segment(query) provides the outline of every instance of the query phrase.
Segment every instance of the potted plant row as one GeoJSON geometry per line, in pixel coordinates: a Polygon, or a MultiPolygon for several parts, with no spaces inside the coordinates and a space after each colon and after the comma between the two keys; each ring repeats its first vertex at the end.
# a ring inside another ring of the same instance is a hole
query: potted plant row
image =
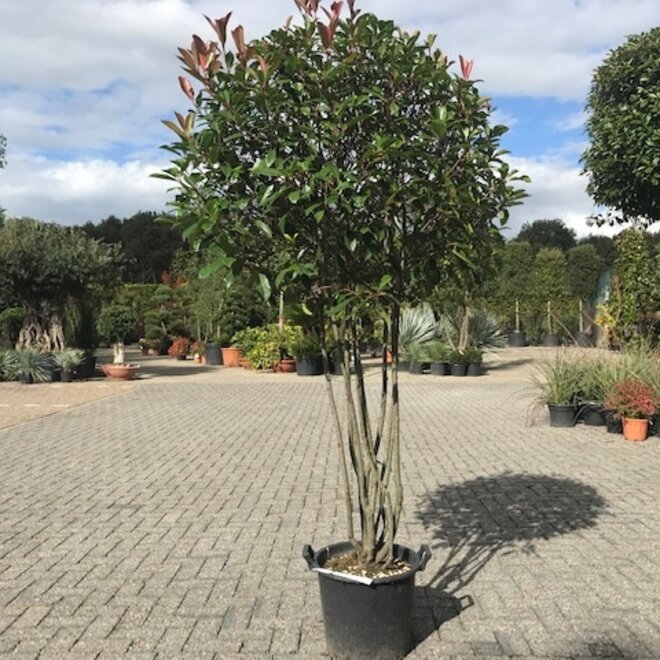
{"type": "Polygon", "coordinates": [[[463,350],[454,349],[446,343],[438,340],[434,340],[423,344],[414,343],[409,345],[405,354],[408,366],[411,373],[421,374],[429,370],[432,375],[443,376],[449,375],[456,376],[480,376],[482,371],[483,352],[477,347],[469,346],[463,350]]]}
{"type": "Polygon", "coordinates": [[[83,362],[85,355],[83,350],[70,348],[52,352],[44,351],[31,347],[0,351],[0,380],[17,380],[24,384],[54,381],[69,382],[73,381],[77,374],[77,370],[83,362]]]}
{"type": "MultiPolygon", "coordinates": [[[[631,434],[632,427],[644,427],[644,439],[660,407],[660,360],[653,352],[634,349],[619,356],[609,356],[605,358],[585,358],[560,351],[554,359],[539,365],[535,383],[540,392],[536,403],[548,406],[551,426],[569,427],[579,421],[592,426],[606,426],[609,432],[623,432],[627,439],[631,434]],[[641,420],[629,424],[629,432],[625,432],[626,420],[641,420]]],[[[651,430],[658,432],[655,424],[651,430]]]]}

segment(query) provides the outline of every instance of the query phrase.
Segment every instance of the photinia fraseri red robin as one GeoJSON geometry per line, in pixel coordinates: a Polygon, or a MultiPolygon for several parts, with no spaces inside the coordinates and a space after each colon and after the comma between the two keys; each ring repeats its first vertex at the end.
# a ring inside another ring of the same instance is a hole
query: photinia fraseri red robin
{"type": "Polygon", "coordinates": [[[462,55],[459,55],[460,66],[462,74],[465,79],[469,79],[472,71],[473,65],[473,61],[463,57],[462,55]]]}

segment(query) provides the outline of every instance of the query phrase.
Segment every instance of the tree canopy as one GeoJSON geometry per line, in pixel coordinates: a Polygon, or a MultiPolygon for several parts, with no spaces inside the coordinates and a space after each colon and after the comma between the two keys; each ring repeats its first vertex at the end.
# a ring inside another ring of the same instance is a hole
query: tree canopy
{"type": "MultiPolygon", "coordinates": [[[[302,13],[302,25],[287,25],[247,44],[242,25],[231,31],[236,51],[226,49],[228,16],[210,23],[217,35],[217,44],[194,36],[191,47],[178,49],[185,69],[199,89],[185,76],[178,81],[194,108],[166,123],[178,137],[169,147],[173,164],[160,175],[175,184],[174,221],[187,239],[210,256],[204,275],[224,269],[235,278],[246,271],[255,275],[266,298],[272,288],[302,282],[310,312],[316,315],[322,343],[328,323],[337,329],[336,338],[343,350],[346,393],[351,403],[353,383],[348,355],[353,355],[358,391],[365,392],[355,322],[368,306],[379,305],[396,363],[400,304],[420,301],[453,274],[464,276],[492,256],[498,227],[508,219],[508,208],[524,196],[515,184],[519,178],[505,161],[498,140],[507,128],[491,125],[490,104],[470,78],[472,63],[461,57],[461,75],[452,74],[446,55],[433,47],[434,36],[425,40],[397,29],[394,23],[356,10],[354,0],[348,0],[348,18],[341,17],[343,3],[335,2],[321,15],[318,0],[295,0],[302,13]]],[[[399,455],[398,385],[394,368],[389,390],[387,367],[383,365],[383,404],[376,432],[370,422],[365,395],[354,402],[346,428],[335,419],[339,445],[345,436],[355,476],[362,533],[360,542],[354,538],[345,449],[341,451],[345,487],[348,534],[365,565],[382,565],[391,560],[402,504],[399,455]]],[[[328,396],[334,401],[328,375],[328,396]]]]}
{"type": "Polygon", "coordinates": [[[64,321],[66,307],[69,302],[79,300],[87,293],[103,287],[111,292],[118,270],[118,249],[112,246],[106,246],[84,235],[79,229],[60,225],[43,223],[30,219],[8,220],[0,231],[0,289],[6,305],[18,305],[24,309],[25,317],[19,340],[22,345],[34,345],[49,349],[58,349],[64,346],[64,321]]]}
{"type": "Polygon", "coordinates": [[[554,248],[566,251],[576,245],[576,235],[574,230],[568,227],[559,219],[542,219],[529,223],[524,223],[519,233],[514,240],[526,242],[530,245],[535,253],[544,248],[554,248]]]}
{"type": "Polygon", "coordinates": [[[585,172],[589,177],[588,191],[597,204],[609,207],[610,211],[599,217],[598,222],[636,222],[650,224],[660,220],[660,164],[658,157],[660,150],[660,94],[660,26],[649,31],[632,36],[621,46],[611,51],[601,66],[596,69],[587,101],[587,131],[590,143],[582,158],[585,172]]]}

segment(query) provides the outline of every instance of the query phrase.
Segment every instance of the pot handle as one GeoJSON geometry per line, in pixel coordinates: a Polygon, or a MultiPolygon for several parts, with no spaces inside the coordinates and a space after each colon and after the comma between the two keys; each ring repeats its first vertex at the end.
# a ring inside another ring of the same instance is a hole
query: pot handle
{"type": "Polygon", "coordinates": [[[432,557],[432,553],[430,548],[428,544],[422,544],[417,554],[420,558],[419,571],[423,571],[425,568],[428,562],[432,557]]]}
{"type": "Polygon", "coordinates": [[[316,560],[316,554],[311,545],[305,544],[303,547],[302,556],[306,561],[310,570],[314,569],[317,565],[316,560]]]}

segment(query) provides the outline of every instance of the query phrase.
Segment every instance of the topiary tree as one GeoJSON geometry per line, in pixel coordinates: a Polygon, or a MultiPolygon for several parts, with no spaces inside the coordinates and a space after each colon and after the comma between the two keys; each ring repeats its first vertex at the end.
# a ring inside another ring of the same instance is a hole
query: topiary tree
{"type": "Polygon", "coordinates": [[[565,252],[576,245],[576,235],[574,230],[566,226],[561,219],[552,219],[550,220],[536,220],[531,223],[524,223],[519,233],[514,240],[527,242],[531,246],[535,253],[544,248],[556,248],[565,252]]]}
{"type": "Polygon", "coordinates": [[[562,251],[558,249],[541,249],[536,255],[532,280],[532,295],[535,307],[540,318],[546,318],[545,327],[546,331],[550,333],[557,332],[561,326],[565,328],[575,320],[576,305],[572,303],[569,288],[567,273],[566,258],[562,251]]]}
{"type": "Polygon", "coordinates": [[[651,257],[648,236],[644,231],[638,228],[629,228],[618,235],[615,240],[617,251],[617,258],[615,262],[613,287],[614,291],[613,313],[619,324],[617,333],[623,340],[643,333],[643,321],[647,312],[656,311],[651,309],[656,275],[651,257]]]}
{"type": "Polygon", "coordinates": [[[596,203],[611,208],[608,212],[595,218],[598,224],[635,221],[644,224],[650,224],[660,220],[660,178],[657,155],[660,151],[660,85],[660,26],[647,32],[632,36],[621,46],[611,51],[605,61],[595,72],[587,102],[588,119],[586,125],[590,143],[582,157],[585,172],[589,178],[587,190],[596,203]]]}
{"type": "Polygon", "coordinates": [[[579,300],[588,301],[593,297],[598,280],[600,276],[605,268],[604,264],[593,245],[589,244],[584,244],[575,247],[569,250],[566,256],[567,272],[568,284],[571,294],[579,300]]]}
{"type": "Polygon", "coordinates": [[[134,310],[130,307],[123,305],[111,305],[104,308],[100,314],[97,323],[97,329],[101,337],[113,344],[113,364],[125,364],[125,357],[124,344],[125,338],[135,332],[136,324],[136,318],[134,310]]]}
{"type": "Polygon", "coordinates": [[[345,502],[347,531],[358,564],[368,572],[391,565],[402,511],[398,362],[400,306],[419,303],[454,272],[479,269],[480,259],[492,251],[493,235],[508,218],[508,208],[524,196],[514,185],[517,175],[503,160],[498,140],[507,128],[490,124],[490,105],[470,79],[471,62],[462,59],[462,77],[451,72],[449,60],[433,46],[434,37],[422,40],[371,14],[360,14],[351,0],[347,19],[341,18],[342,2],[334,2],[323,21],[316,1],[297,0],[303,23],[274,30],[264,38],[247,43],[241,25],[232,31],[235,53],[227,49],[227,17],[210,22],[220,43],[206,42],[196,35],[190,48],[179,50],[186,72],[197,81],[198,91],[186,77],[179,80],[194,109],[167,124],[178,138],[168,149],[175,155],[171,166],[160,175],[175,184],[175,223],[185,237],[211,258],[204,275],[225,268],[230,279],[246,272],[253,274],[265,298],[273,288],[295,283],[307,292],[302,304],[316,320],[324,353],[327,391],[335,424],[345,502]],[[359,320],[365,310],[377,308],[385,326],[382,341],[394,354],[394,369],[382,363],[382,406],[372,426],[359,350],[359,320]],[[342,423],[330,378],[327,351],[330,333],[341,349],[347,417],[342,423]],[[360,529],[354,527],[354,501],[360,529]]]}

